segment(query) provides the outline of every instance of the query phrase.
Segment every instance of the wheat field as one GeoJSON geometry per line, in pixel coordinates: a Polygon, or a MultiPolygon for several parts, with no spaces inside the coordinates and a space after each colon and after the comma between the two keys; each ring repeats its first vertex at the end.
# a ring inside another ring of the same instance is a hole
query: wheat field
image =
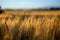
{"type": "Polygon", "coordinates": [[[30,11],[26,10],[6,10],[1,14],[0,15],[0,40],[60,40],[60,10],[52,10],[44,11],[46,10],[43,11],[39,10],[41,11],[37,11],[33,10],[35,11],[31,10],[30,11]]]}

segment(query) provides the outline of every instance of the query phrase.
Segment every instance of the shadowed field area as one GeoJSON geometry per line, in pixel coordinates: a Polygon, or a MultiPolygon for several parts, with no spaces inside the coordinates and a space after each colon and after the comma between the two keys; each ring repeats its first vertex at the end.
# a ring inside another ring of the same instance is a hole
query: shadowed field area
{"type": "Polygon", "coordinates": [[[9,11],[8,10],[4,11],[1,15],[0,13],[0,40],[60,40],[60,10],[56,11],[58,10],[54,10],[50,11],[52,10],[48,11],[32,11],[34,10],[27,11],[21,10],[17,10],[13,11],[15,10],[11,10],[9,11]]]}

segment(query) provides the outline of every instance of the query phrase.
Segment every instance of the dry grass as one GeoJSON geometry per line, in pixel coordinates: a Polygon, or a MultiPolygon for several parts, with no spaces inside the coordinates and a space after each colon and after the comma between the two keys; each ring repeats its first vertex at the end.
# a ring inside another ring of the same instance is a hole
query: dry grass
{"type": "Polygon", "coordinates": [[[0,40],[60,40],[60,9],[59,11],[55,10],[56,11],[52,10],[54,11],[21,11],[17,10],[19,11],[6,11],[2,14],[0,14],[0,40]]]}

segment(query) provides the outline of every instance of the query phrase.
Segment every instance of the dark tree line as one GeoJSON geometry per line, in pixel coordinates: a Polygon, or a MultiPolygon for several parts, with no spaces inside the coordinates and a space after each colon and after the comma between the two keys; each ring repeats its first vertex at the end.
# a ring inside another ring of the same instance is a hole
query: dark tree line
{"type": "Polygon", "coordinates": [[[60,10],[60,8],[50,8],[50,10],[60,10]]]}
{"type": "Polygon", "coordinates": [[[2,11],[1,6],[0,7],[0,14],[3,13],[3,9],[2,11]]]}

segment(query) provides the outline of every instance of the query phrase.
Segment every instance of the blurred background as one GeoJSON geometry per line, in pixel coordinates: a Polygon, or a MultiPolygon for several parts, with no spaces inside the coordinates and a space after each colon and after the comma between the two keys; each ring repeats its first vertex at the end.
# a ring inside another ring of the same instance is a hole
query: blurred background
{"type": "Polygon", "coordinates": [[[50,9],[51,7],[54,8],[60,8],[60,0],[0,0],[0,5],[2,8],[3,9],[50,9]]]}

